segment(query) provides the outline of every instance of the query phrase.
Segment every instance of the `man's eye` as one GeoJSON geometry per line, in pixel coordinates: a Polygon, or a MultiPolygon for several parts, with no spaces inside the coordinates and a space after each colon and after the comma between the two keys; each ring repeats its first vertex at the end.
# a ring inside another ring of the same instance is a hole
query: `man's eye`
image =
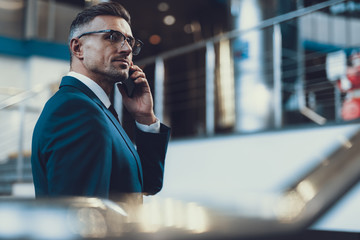
{"type": "Polygon", "coordinates": [[[110,35],[110,39],[115,42],[117,42],[121,40],[121,36],[119,34],[113,33],[110,35]]]}
{"type": "Polygon", "coordinates": [[[135,44],[135,40],[132,38],[128,38],[126,39],[130,46],[133,47],[135,44]]]}

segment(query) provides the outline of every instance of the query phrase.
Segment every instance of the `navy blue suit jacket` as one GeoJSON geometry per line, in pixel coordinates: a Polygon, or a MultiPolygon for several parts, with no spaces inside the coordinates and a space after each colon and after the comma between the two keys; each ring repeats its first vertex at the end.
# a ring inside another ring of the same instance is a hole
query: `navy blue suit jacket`
{"type": "Polygon", "coordinates": [[[156,194],[162,187],[165,156],[170,133],[170,129],[164,125],[161,125],[160,133],[156,134],[143,132],[137,129],[136,136],[136,149],[120,124],[111,113],[88,87],[75,78],[67,76],[62,79],[59,91],[47,102],[39,118],[34,130],[32,144],[32,154],[31,158],[36,197],[59,196],[93,196],[105,198],[124,193],[136,193],[145,192],[149,194],[156,194]]]}

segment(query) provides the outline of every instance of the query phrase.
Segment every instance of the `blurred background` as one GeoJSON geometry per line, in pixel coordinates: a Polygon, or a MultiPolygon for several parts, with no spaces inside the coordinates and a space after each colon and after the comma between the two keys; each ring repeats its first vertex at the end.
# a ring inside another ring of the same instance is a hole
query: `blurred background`
{"type": "MultiPolygon", "coordinates": [[[[359,130],[360,104],[360,0],[204,0],[181,1],[171,0],[119,0],[131,13],[133,34],[145,43],[141,54],[133,60],[144,69],[153,91],[156,114],[160,120],[172,128],[165,173],[165,184],[160,196],[198,202],[211,206],[220,206],[228,210],[236,209],[243,212],[264,211],[258,204],[266,205],[267,196],[283,190],[318,164],[322,163],[333,150],[359,130]]],[[[61,79],[69,70],[69,56],[67,41],[69,27],[76,14],[84,8],[102,1],[88,0],[0,0],[0,196],[34,197],[30,162],[32,131],[45,102],[56,92],[61,79]]],[[[312,227],[316,229],[359,231],[360,227],[356,218],[360,212],[360,186],[356,186],[320,221],[312,227]]],[[[134,123],[123,108],[122,123],[129,135],[133,138],[134,123]]]]}

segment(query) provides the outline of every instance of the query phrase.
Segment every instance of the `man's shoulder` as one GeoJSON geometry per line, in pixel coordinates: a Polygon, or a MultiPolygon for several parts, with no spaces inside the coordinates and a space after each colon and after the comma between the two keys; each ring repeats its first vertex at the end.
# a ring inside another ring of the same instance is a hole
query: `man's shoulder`
{"type": "Polygon", "coordinates": [[[53,128],[57,128],[58,125],[64,126],[75,125],[79,126],[86,123],[101,126],[104,113],[101,106],[100,106],[95,102],[83,93],[79,91],[71,91],[61,89],[56,93],[48,100],[43,109],[38,120],[37,125],[38,128],[42,129],[46,128],[50,130],[53,128]]]}
{"type": "Polygon", "coordinates": [[[63,105],[64,104],[68,105],[77,104],[93,105],[94,103],[91,98],[81,91],[76,88],[70,87],[63,87],[57,91],[48,101],[47,104],[63,105]]]}
{"type": "Polygon", "coordinates": [[[62,87],[47,101],[41,114],[50,115],[58,115],[58,114],[62,115],[74,114],[79,115],[89,113],[96,113],[102,110],[100,104],[83,92],[76,88],[68,87],[62,87]]]}

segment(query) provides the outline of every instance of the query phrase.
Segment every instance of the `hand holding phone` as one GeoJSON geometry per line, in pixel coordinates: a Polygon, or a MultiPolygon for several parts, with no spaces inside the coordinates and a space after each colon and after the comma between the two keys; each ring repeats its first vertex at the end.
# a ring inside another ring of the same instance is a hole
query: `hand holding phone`
{"type": "Polygon", "coordinates": [[[121,87],[119,86],[122,94],[126,94],[128,96],[123,95],[123,103],[128,112],[130,113],[136,122],[147,125],[153,124],[156,120],[156,116],[154,115],[153,104],[153,100],[151,92],[150,87],[145,74],[142,69],[138,66],[131,63],[131,67],[129,69],[128,79],[122,81],[121,87]]]}

